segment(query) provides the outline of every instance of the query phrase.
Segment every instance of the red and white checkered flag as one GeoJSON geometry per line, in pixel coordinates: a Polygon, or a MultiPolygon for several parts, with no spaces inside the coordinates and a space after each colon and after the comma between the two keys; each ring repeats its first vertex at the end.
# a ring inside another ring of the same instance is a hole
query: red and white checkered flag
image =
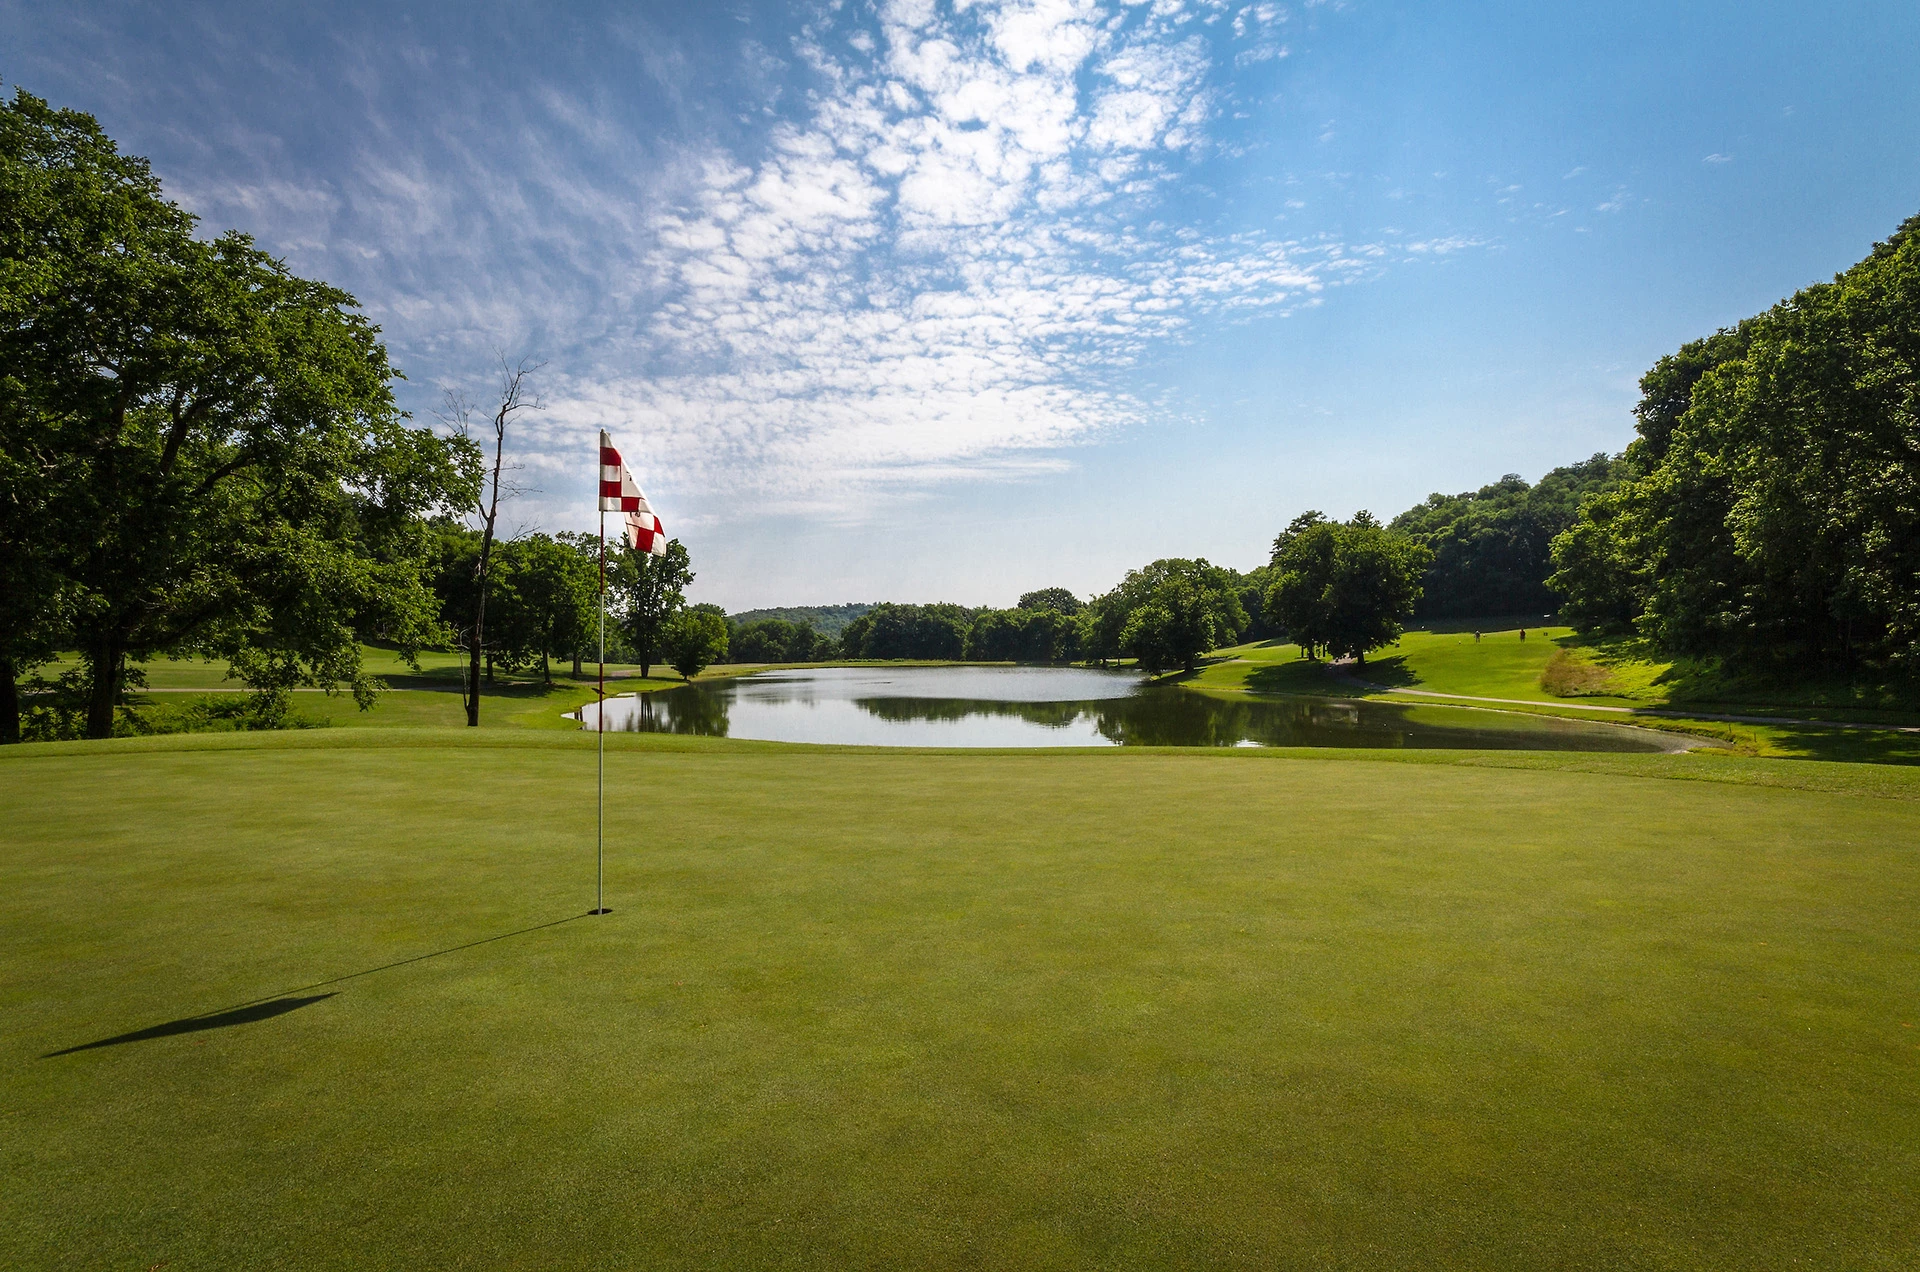
{"type": "Polygon", "coordinates": [[[651,508],[644,494],[625,466],[608,433],[603,429],[600,434],[600,511],[625,513],[628,537],[637,551],[655,556],[665,556],[667,541],[661,521],[651,508]]]}

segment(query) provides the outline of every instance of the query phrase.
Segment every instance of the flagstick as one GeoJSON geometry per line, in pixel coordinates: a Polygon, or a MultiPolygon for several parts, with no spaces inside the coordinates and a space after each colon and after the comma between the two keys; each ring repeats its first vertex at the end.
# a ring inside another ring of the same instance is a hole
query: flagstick
{"type": "Polygon", "coordinates": [[[597,914],[609,913],[603,902],[604,815],[604,773],[605,637],[606,615],[605,590],[605,518],[603,509],[600,514],[599,543],[599,600],[600,604],[599,627],[598,703],[596,712],[598,764],[596,863],[596,906],[592,913],[597,914]]]}

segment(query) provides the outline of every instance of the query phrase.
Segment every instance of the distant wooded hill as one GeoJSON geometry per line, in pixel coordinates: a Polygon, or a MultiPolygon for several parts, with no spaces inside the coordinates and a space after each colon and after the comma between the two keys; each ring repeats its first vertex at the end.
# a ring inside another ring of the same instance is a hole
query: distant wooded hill
{"type": "Polygon", "coordinates": [[[1562,599],[1545,582],[1554,569],[1550,548],[1554,539],[1573,524],[1584,499],[1615,487],[1627,473],[1623,460],[1600,453],[1582,462],[1552,470],[1532,486],[1515,473],[1474,491],[1451,495],[1438,494],[1393,518],[1390,526],[1433,551],[1415,616],[1422,618],[1447,618],[1551,613],[1558,609],[1562,599]]]}
{"type": "Polygon", "coordinates": [[[741,626],[764,620],[778,620],[806,625],[827,636],[837,640],[850,623],[875,609],[878,603],[848,603],[839,605],[760,608],[728,615],[730,622],[741,626]]]}

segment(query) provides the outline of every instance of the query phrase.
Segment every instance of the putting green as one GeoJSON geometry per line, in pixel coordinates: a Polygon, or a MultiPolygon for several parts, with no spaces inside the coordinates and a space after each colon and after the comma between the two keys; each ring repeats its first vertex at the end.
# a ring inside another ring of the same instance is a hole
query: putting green
{"type": "Polygon", "coordinates": [[[1911,1265],[1920,1227],[1920,771],[1700,757],[1303,753],[879,753],[638,736],[609,745],[608,916],[590,918],[594,772],[590,738],[535,731],[326,730],[8,748],[0,757],[0,1266],[28,1268],[816,1267],[1889,1268],[1911,1265]]]}

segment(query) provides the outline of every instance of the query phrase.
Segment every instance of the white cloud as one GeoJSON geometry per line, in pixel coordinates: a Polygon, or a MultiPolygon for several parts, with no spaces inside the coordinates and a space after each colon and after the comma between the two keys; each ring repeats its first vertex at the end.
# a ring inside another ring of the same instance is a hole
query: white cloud
{"type": "MultiPolygon", "coordinates": [[[[962,475],[1026,475],[1059,464],[1051,452],[1151,418],[1150,409],[1115,386],[1117,375],[1209,314],[1234,317],[1311,305],[1326,286],[1379,268],[1385,249],[1176,233],[1143,213],[1189,152],[1204,147],[1211,105],[1209,45],[1180,31],[1194,11],[1165,1],[1116,25],[1092,0],[1038,0],[944,12],[899,0],[885,5],[872,59],[837,62],[824,41],[809,50],[833,90],[820,92],[805,115],[773,130],[764,154],[750,161],[725,152],[707,157],[696,193],[655,222],[647,292],[661,299],[637,329],[636,367],[577,376],[554,399],[547,427],[554,454],[601,425],[630,438],[650,466],[727,504],[837,516],[962,475]]],[[[1457,243],[1395,247],[1407,255],[1447,253],[1457,243]]]]}
{"type": "Polygon", "coordinates": [[[1712,165],[1718,165],[1732,162],[1733,156],[1720,153],[1713,153],[1704,157],[1703,162],[1712,165]]]}

